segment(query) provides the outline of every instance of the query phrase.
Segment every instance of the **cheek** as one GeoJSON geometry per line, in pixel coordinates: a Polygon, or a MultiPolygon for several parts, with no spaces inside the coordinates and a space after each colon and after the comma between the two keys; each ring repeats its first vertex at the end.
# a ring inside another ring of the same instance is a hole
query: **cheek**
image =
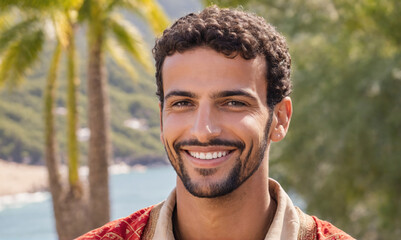
{"type": "Polygon", "coordinates": [[[265,127],[267,119],[257,117],[254,115],[247,115],[237,119],[235,119],[231,118],[232,124],[237,130],[237,134],[241,136],[244,140],[248,139],[249,142],[251,138],[254,142],[260,141],[264,136],[265,127]]]}
{"type": "Polygon", "coordinates": [[[175,157],[177,157],[174,149],[174,145],[177,141],[182,140],[184,138],[188,128],[188,121],[180,116],[176,114],[164,114],[163,117],[162,127],[163,131],[162,132],[162,136],[163,140],[162,141],[166,148],[170,148],[171,152],[174,156],[175,157]]]}
{"type": "Polygon", "coordinates": [[[261,156],[260,147],[264,141],[265,135],[265,127],[267,122],[267,118],[258,118],[253,115],[249,115],[241,119],[238,123],[240,125],[239,128],[241,131],[242,140],[246,142],[246,148],[241,158],[241,165],[242,163],[241,172],[241,181],[248,176],[259,166],[263,156],[261,156]]]}

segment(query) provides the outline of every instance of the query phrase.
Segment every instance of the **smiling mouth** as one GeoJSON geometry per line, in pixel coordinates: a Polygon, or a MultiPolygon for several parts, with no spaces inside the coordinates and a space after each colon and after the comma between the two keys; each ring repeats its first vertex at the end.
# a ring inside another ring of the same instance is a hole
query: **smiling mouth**
{"type": "Polygon", "coordinates": [[[186,151],[188,154],[195,158],[203,160],[210,160],[218,158],[223,157],[229,154],[232,151],[224,151],[206,152],[200,152],[190,151],[186,151]]]}

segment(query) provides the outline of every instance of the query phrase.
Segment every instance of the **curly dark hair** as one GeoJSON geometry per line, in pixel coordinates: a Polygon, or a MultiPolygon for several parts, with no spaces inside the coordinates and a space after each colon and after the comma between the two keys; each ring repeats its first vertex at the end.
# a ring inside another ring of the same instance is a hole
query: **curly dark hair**
{"type": "Polygon", "coordinates": [[[269,24],[261,17],[240,10],[226,9],[221,9],[215,6],[211,6],[198,13],[191,13],[179,19],[169,28],[164,31],[162,36],[156,40],[153,50],[153,55],[155,59],[156,71],[157,95],[162,106],[163,106],[164,95],[162,73],[162,68],[165,58],[172,55],[177,52],[181,53],[199,47],[208,47],[230,58],[234,58],[238,54],[245,59],[253,59],[260,55],[266,59],[267,67],[267,104],[271,109],[285,97],[291,93],[292,87],[290,77],[291,59],[286,42],[284,37],[277,32],[274,27],[269,24]]]}

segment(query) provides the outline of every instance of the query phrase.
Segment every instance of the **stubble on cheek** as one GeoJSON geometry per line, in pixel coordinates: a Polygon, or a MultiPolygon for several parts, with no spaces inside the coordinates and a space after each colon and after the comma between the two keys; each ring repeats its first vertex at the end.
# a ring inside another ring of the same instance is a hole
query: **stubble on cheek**
{"type": "MultiPolygon", "coordinates": [[[[256,163],[249,158],[253,157],[251,156],[253,149],[253,140],[250,144],[250,147],[245,158],[244,157],[244,161],[241,161],[241,170],[240,177],[239,181],[241,182],[245,181],[245,177],[246,179],[251,173],[257,163],[256,163]]],[[[255,155],[254,157],[256,157],[255,155]]]]}
{"type": "Polygon", "coordinates": [[[264,136],[255,150],[255,153],[253,157],[252,154],[254,146],[254,142],[252,141],[251,141],[249,150],[245,159],[246,160],[241,163],[242,165],[240,177],[240,182],[244,182],[245,181],[257,171],[261,164],[264,159],[264,156],[267,148],[268,140],[267,138],[272,121],[272,115],[271,113],[269,119],[267,122],[265,126],[264,132],[264,136]]]}
{"type": "Polygon", "coordinates": [[[168,156],[168,158],[171,164],[177,173],[178,175],[182,175],[183,166],[181,162],[180,155],[179,157],[178,152],[176,156],[175,156],[170,147],[170,145],[168,141],[166,140],[165,148],[168,156]]]}

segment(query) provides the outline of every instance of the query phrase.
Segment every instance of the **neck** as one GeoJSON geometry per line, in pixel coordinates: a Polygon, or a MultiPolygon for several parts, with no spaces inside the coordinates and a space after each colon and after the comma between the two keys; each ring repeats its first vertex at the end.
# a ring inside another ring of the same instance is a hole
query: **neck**
{"type": "Polygon", "coordinates": [[[177,202],[176,209],[173,220],[176,239],[184,240],[189,239],[226,239],[228,235],[232,239],[264,239],[267,232],[273,219],[276,207],[275,201],[271,199],[268,188],[268,173],[267,164],[262,163],[258,170],[252,176],[233,192],[224,196],[216,198],[197,198],[190,194],[179,179],[177,181],[177,202]]]}

